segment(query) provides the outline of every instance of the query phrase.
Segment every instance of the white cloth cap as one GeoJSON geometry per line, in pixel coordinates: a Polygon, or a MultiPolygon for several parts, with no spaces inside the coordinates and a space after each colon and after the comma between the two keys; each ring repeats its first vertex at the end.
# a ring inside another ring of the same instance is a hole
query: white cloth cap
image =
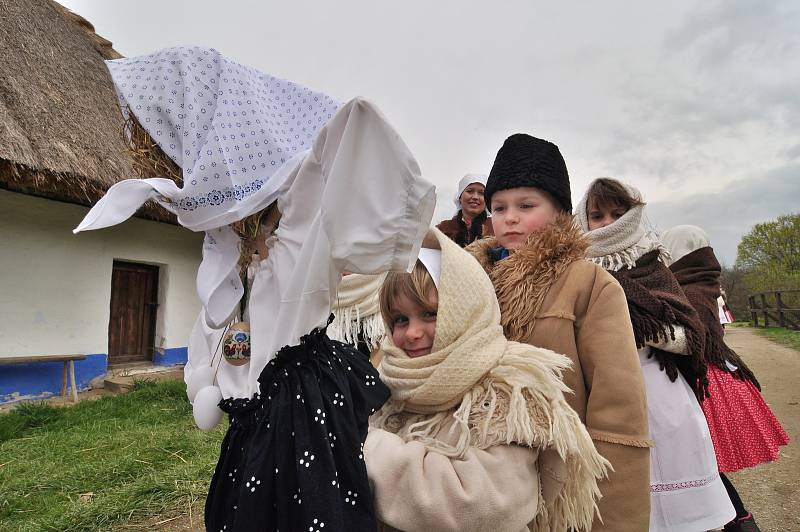
{"type": "Polygon", "coordinates": [[[487,176],[480,174],[466,174],[459,182],[457,191],[454,197],[454,203],[457,209],[461,209],[460,197],[466,188],[473,183],[481,183],[485,188],[487,181],[487,176]]]}
{"type": "Polygon", "coordinates": [[[423,264],[428,272],[430,274],[435,285],[438,289],[440,284],[441,270],[441,249],[421,248],[419,254],[419,259],[423,264]]]}
{"type": "Polygon", "coordinates": [[[661,241],[670,253],[671,259],[668,265],[677,261],[692,252],[710,245],[709,238],[703,229],[697,226],[691,225],[680,225],[672,228],[665,232],[661,237],[661,241]]]}
{"type": "Polygon", "coordinates": [[[160,50],[149,55],[106,62],[117,90],[123,114],[130,110],[156,143],[183,170],[184,188],[167,179],[126,180],[114,185],[86,216],[75,232],[115,225],[132,216],[144,201],[152,199],[177,215],[180,225],[195,231],[208,230],[235,222],[266,207],[275,200],[281,185],[311,147],[320,128],[331,119],[341,105],[329,96],[237,63],[213,49],[196,47],[179,47],[160,50]]]}

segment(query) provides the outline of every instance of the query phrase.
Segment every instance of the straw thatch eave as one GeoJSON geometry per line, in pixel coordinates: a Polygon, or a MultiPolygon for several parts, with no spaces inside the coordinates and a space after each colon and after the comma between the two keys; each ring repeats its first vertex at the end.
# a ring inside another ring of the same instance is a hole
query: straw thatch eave
{"type": "MultiPolygon", "coordinates": [[[[103,61],[121,57],[108,40],[98,36],[89,22],[51,0],[1,0],[0,5],[0,90],[0,188],[88,206],[94,204],[111,185],[124,179],[155,176],[135,163],[124,133],[125,124],[111,78],[103,61]]],[[[145,218],[174,222],[174,216],[152,203],[138,213],[145,218]]]]}

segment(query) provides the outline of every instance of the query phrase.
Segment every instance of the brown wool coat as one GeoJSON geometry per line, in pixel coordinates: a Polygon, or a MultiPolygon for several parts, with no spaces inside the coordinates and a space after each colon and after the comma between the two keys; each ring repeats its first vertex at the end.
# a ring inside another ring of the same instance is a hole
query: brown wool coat
{"type": "MultiPolygon", "coordinates": [[[[435,226],[449,238],[463,247],[464,244],[458,241],[458,236],[460,232],[464,230],[464,224],[461,220],[461,211],[460,210],[453,218],[444,220],[435,226]]],[[[475,235],[475,239],[467,232],[466,236],[468,240],[467,244],[474,240],[489,236],[494,236],[491,218],[487,218],[483,223],[481,227],[481,235],[475,235]]]]}
{"type": "Polygon", "coordinates": [[[466,248],[484,267],[495,285],[501,309],[503,327],[508,338],[565,354],[572,360],[574,368],[564,375],[564,381],[575,394],[566,397],[586,426],[599,452],[610,461],[615,470],[600,486],[603,497],[598,504],[603,523],[595,518],[594,531],[639,532],[648,531],[650,510],[649,474],[650,462],[649,450],[650,446],[645,389],[624,291],[608,272],[584,259],[586,243],[570,216],[562,215],[558,221],[539,233],[524,247],[505,260],[495,263],[488,252],[499,245],[494,237],[475,242],[466,248]]]}

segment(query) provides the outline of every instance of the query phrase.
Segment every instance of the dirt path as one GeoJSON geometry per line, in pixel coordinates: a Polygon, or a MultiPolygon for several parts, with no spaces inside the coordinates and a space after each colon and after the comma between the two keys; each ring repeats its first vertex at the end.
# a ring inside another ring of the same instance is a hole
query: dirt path
{"type": "Polygon", "coordinates": [[[800,390],[796,381],[800,378],[800,352],[777,344],[762,337],[749,328],[733,328],[726,331],[725,342],[742,357],[755,373],[761,383],[764,396],[790,437],[791,443],[781,449],[781,456],[778,461],[728,476],[739,492],[746,506],[754,515],[762,531],[800,531],[800,390]]]}

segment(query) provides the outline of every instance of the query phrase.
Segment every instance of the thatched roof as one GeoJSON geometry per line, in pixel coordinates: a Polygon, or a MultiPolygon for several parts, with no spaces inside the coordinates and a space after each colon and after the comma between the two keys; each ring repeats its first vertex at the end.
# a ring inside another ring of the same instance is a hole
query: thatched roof
{"type": "MultiPolygon", "coordinates": [[[[103,61],[121,57],[113,48],[111,42],[97,35],[88,21],[51,0],[1,0],[0,5],[0,131],[0,188],[86,205],[94,204],[112,184],[127,178],[154,176],[136,165],[123,132],[124,122],[110,75],[103,61]]],[[[169,220],[166,211],[151,205],[142,214],[149,218],[169,220]]]]}

